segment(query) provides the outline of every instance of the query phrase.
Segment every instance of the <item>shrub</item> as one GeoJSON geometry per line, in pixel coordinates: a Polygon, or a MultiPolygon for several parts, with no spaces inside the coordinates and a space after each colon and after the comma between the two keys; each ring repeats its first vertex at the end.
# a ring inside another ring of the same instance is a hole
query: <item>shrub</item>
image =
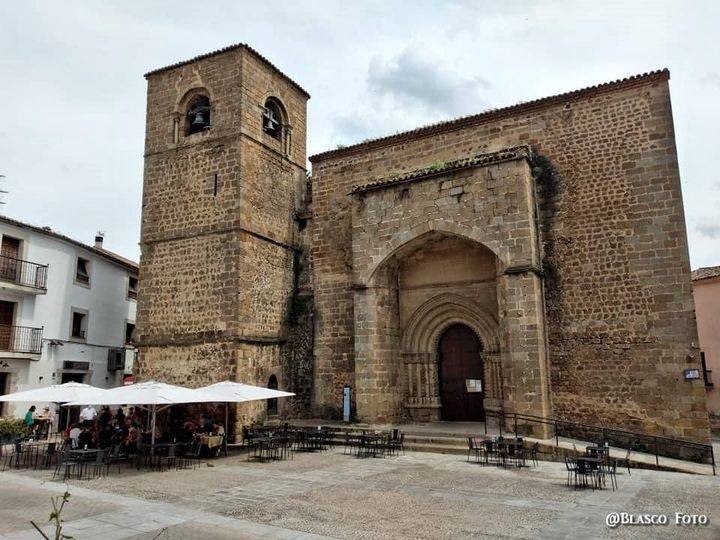
{"type": "Polygon", "coordinates": [[[4,417],[0,417],[0,437],[3,438],[11,436],[21,436],[27,434],[28,431],[22,419],[4,417]]]}

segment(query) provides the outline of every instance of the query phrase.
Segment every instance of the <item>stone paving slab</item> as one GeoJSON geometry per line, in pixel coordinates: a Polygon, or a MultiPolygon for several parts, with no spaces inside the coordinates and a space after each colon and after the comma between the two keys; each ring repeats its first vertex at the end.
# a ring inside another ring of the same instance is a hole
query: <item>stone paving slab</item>
{"type": "MultiPolygon", "coordinates": [[[[138,473],[130,470],[103,479],[70,482],[71,499],[89,507],[67,521],[67,530],[79,538],[128,539],[200,538],[204,540],[235,538],[466,538],[720,538],[720,478],[643,470],[619,475],[619,490],[577,490],[567,487],[564,464],[541,462],[538,467],[504,468],[469,463],[461,456],[408,452],[405,456],[361,459],[337,451],[296,455],[292,462],[248,463],[241,455],[215,460],[212,467],[201,467],[195,470],[138,473]],[[605,517],[611,511],[670,513],[681,511],[707,514],[711,525],[699,528],[655,527],[606,528],[605,517]]],[[[17,506],[17,513],[1,539],[37,539],[37,532],[30,530],[22,514],[31,499],[64,492],[64,484],[43,481],[43,472],[0,473],[0,508],[12,503],[15,493],[26,493],[17,506]]]]}
{"type": "MultiPolygon", "coordinates": [[[[29,522],[34,521],[41,527],[46,523],[52,510],[51,497],[63,494],[64,488],[57,491],[49,491],[43,484],[33,484],[26,482],[19,484],[7,482],[8,473],[1,473],[0,478],[0,495],[2,502],[0,506],[0,535],[9,533],[17,529],[31,526],[29,522]]],[[[93,497],[84,497],[73,494],[63,513],[68,520],[76,520],[105,513],[109,511],[118,511],[121,507],[109,501],[99,501],[93,497]]],[[[62,488],[66,487],[61,484],[62,488]]]]}

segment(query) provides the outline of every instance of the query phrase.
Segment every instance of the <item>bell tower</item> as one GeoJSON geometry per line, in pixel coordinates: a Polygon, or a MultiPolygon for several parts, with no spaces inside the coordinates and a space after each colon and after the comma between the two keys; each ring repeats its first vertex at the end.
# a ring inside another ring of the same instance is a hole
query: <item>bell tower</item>
{"type": "MultiPolygon", "coordinates": [[[[227,379],[265,386],[273,376],[282,390],[293,388],[291,359],[292,336],[296,334],[292,312],[297,294],[299,263],[303,256],[303,233],[296,218],[304,210],[306,186],[306,104],[310,95],[250,46],[239,44],[147,73],[147,111],[141,237],[141,259],[137,325],[139,351],[138,378],[154,379],[196,387],[227,379]]],[[[264,412],[264,404],[241,410],[241,414],[256,417],[264,412]]]]}

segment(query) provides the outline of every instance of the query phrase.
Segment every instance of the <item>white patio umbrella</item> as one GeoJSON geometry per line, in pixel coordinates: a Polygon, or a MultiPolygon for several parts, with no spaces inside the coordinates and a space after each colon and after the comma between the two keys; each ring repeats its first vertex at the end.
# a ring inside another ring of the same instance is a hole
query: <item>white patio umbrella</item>
{"type": "Polygon", "coordinates": [[[294,396],[294,393],[282,391],[241,383],[230,381],[223,381],[211,385],[199,388],[198,390],[217,396],[217,402],[225,402],[225,427],[226,439],[228,432],[228,403],[236,403],[277,398],[294,396]]]}
{"type": "Polygon", "coordinates": [[[60,404],[70,402],[78,402],[78,404],[85,404],[94,403],[102,399],[107,390],[76,382],[66,382],[68,383],[54,385],[23,391],[13,393],[0,396],[0,402],[44,402],[60,404]]]}
{"type": "Polygon", "coordinates": [[[217,396],[219,396],[219,401],[232,402],[241,402],[294,396],[294,393],[276,390],[247,384],[228,381],[224,381],[203,387],[197,389],[217,396]]]}
{"type": "Polygon", "coordinates": [[[53,402],[57,403],[76,402],[80,404],[96,403],[103,399],[105,395],[108,391],[100,388],[85,384],[74,382],[63,383],[65,384],[54,385],[18,392],[0,396],[0,402],[53,402]]]}
{"type": "MultiPolygon", "coordinates": [[[[156,414],[160,405],[162,410],[174,404],[199,403],[223,401],[215,395],[196,389],[191,389],[154,381],[146,382],[123,386],[107,390],[104,395],[98,396],[98,400],[90,403],[104,405],[133,405],[146,406],[151,410],[152,420],[151,445],[154,445],[155,437],[156,414]]],[[[66,404],[64,406],[88,403],[82,400],[80,402],[66,404]]]]}

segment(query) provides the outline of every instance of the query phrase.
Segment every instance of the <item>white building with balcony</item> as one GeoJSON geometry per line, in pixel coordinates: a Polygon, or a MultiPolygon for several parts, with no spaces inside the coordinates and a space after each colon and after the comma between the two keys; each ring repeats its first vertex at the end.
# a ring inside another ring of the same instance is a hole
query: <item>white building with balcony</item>
{"type": "MultiPolygon", "coordinates": [[[[106,388],[122,385],[124,374],[131,374],[135,353],[132,338],[135,323],[138,270],[137,264],[103,248],[102,236],[96,237],[94,246],[84,244],[45,227],[39,228],[0,215],[0,394],[74,381],[106,388]]],[[[30,404],[0,403],[0,415],[22,416],[30,404]]],[[[39,410],[45,405],[37,403],[39,410]]]]}

